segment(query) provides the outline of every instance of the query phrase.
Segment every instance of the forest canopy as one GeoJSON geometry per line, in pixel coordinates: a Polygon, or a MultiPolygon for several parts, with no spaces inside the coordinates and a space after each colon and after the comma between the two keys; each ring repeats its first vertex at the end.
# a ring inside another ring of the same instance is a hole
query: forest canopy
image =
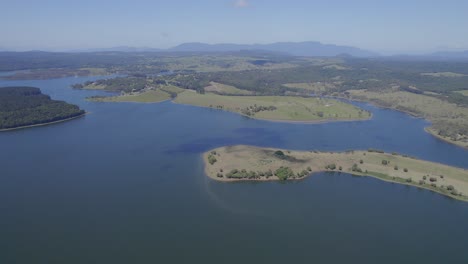
{"type": "Polygon", "coordinates": [[[78,107],[78,106],[64,102],[64,101],[52,100],[48,95],[42,94],[40,88],[30,87],[0,87],[0,129],[8,129],[32,125],[42,124],[66,119],[82,115],[86,112],[78,107]]]}

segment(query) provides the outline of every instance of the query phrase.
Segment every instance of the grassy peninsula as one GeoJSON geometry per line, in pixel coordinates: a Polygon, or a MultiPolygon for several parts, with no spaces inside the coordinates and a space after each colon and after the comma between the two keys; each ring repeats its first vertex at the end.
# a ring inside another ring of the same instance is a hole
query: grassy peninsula
{"type": "Polygon", "coordinates": [[[179,103],[225,110],[238,113],[247,116],[259,119],[263,119],[276,121],[305,122],[335,121],[358,120],[370,119],[371,114],[368,112],[352,105],[335,100],[318,98],[310,98],[286,96],[228,96],[211,93],[200,94],[189,90],[179,94],[173,102],[179,103]]]}
{"type": "Polygon", "coordinates": [[[370,149],[366,151],[349,151],[336,153],[330,152],[306,151],[293,151],[269,148],[263,148],[241,145],[216,148],[203,154],[206,174],[211,178],[221,181],[249,181],[294,180],[301,179],[316,172],[329,171],[344,172],[361,176],[371,176],[386,181],[410,185],[431,190],[456,199],[468,201],[468,170],[462,169],[441,164],[417,159],[395,153],[384,153],[383,151],[370,149]]]}
{"type": "Polygon", "coordinates": [[[0,89],[0,131],[54,123],[71,119],[84,115],[85,111],[80,109],[78,106],[61,101],[53,100],[48,96],[41,93],[40,88],[30,87],[4,87],[0,89]]]}

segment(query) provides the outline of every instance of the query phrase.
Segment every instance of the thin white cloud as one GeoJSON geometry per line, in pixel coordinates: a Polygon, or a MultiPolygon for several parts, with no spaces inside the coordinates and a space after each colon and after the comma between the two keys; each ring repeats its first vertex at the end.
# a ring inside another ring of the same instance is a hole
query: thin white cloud
{"type": "Polygon", "coordinates": [[[234,5],[234,7],[239,8],[244,8],[249,6],[249,4],[248,0],[235,0],[234,5]]]}

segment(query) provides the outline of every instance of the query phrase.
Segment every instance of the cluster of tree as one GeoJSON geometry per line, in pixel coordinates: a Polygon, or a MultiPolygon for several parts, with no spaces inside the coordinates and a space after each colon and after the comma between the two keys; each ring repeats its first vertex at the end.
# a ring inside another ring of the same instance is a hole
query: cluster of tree
{"type": "Polygon", "coordinates": [[[212,166],[217,160],[215,156],[215,154],[210,153],[208,156],[208,161],[212,166]]]}
{"type": "Polygon", "coordinates": [[[229,172],[229,173],[226,174],[226,178],[243,179],[261,179],[259,178],[264,177],[268,178],[272,176],[273,176],[273,172],[270,170],[269,170],[265,172],[260,172],[250,171],[248,172],[244,169],[240,170],[236,169],[234,169],[229,172]]]}
{"type": "Polygon", "coordinates": [[[300,178],[304,177],[310,174],[310,172],[306,170],[302,170],[301,172],[296,173],[296,175],[299,179],[300,178]]]}
{"type": "Polygon", "coordinates": [[[4,87],[0,89],[0,129],[14,128],[24,126],[40,124],[52,122],[83,115],[85,112],[75,105],[69,104],[63,101],[52,100],[49,96],[42,94],[39,88],[31,87],[4,87]]]}
{"type": "Polygon", "coordinates": [[[399,85],[414,86],[422,90],[438,92],[461,90],[460,87],[466,87],[466,81],[468,76],[451,77],[435,76],[428,75],[424,73],[452,72],[467,75],[468,73],[468,62],[464,61],[417,61],[391,60],[381,59],[377,60],[373,59],[366,59],[350,58],[346,60],[346,65],[353,69],[361,69],[376,77],[380,80],[395,80],[399,85]]]}
{"type": "Polygon", "coordinates": [[[286,160],[290,162],[298,162],[299,160],[293,156],[288,154],[290,154],[290,151],[286,151],[289,153],[287,154],[283,152],[284,151],[278,150],[274,152],[273,151],[273,156],[279,159],[286,160]]]}
{"type": "Polygon", "coordinates": [[[125,93],[141,91],[148,85],[148,80],[144,77],[138,77],[132,76],[134,77],[120,77],[108,79],[102,79],[94,81],[88,81],[82,84],[78,84],[72,85],[73,88],[80,89],[90,85],[102,86],[106,87],[103,89],[107,91],[118,92],[125,92],[125,93]]]}
{"type": "Polygon", "coordinates": [[[62,78],[72,76],[88,76],[92,74],[91,70],[85,69],[78,69],[68,68],[64,69],[58,68],[54,68],[52,69],[41,69],[25,71],[19,71],[14,73],[13,75],[3,76],[2,79],[7,80],[41,80],[57,78],[62,78]]]}
{"type": "Polygon", "coordinates": [[[181,74],[173,76],[166,76],[158,78],[166,78],[168,84],[180,87],[186,89],[194,90],[196,91],[200,90],[209,85],[210,81],[209,78],[207,78],[206,74],[200,74],[195,73],[193,74],[181,74]]]}
{"type": "Polygon", "coordinates": [[[358,166],[355,162],[355,165],[354,163],[351,169],[353,172],[357,172],[362,173],[362,169],[358,167],[358,166]]]}
{"type": "Polygon", "coordinates": [[[460,195],[461,197],[462,193],[458,192],[454,187],[455,186],[449,185],[445,188],[451,193],[451,194],[457,196],[455,195],[460,195]]]}
{"type": "Polygon", "coordinates": [[[400,90],[412,93],[419,94],[423,94],[423,91],[420,90],[416,88],[404,85],[402,86],[400,86],[400,90]]]}
{"type": "Polygon", "coordinates": [[[161,90],[169,94],[172,99],[176,98],[178,94],[177,92],[171,91],[167,89],[161,88],[160,88],[161,90]]]}
{"type": "Polygon", "coordinates": [[[276,170],[274,174],[281,180],[286,180],[295,176],[295,175],[291,168],[287,167],[284,167],[282,166],[276,170]]]}
{"type": "Polygon", "coordinates": [[[256,59],[258,60],[253,60],[247,61],[250,63],[254,65],[260,66],[264,66],[265,64],[274,63],[275,63],[275,61],[264,59],[256,59]]]}
{"type": "MultiPolygon", "coordinates": [[[[450,185],[446,186],[442,185],[438,187],[436,183],[435,184],[436,180],[431,180],[430,186],[444,193],[448,193],[454,196],[463,196],[463,194],[461,192],[457,191],[453,185],[450,185]]],[[[419,185],[425,185],[426,183],[426,175],[425,177],[424,175],[423,180],[419,180],[419,185]]],[[[430,178],[433,179],[435,178],[430,178]]]]}
{"type": "Polygon", "coordinates": [[[384,151],[379,149],[376,149],[370,148],[366,151],[371,152],[380,153],[384,153],[384,151]]]}
{"type": "Polygon", "coordinates": [[[459,105],[459,106],[468,107],[468,96],[466,96],[458,92],[451,92],[451,93],[435,96],[439,98],[439,99],[446,100],[449,102],[459,105]]]}
{"type": "Polygon", "coordinates": [[[283,151],[279,150],[278,150],[274,152],[274,155],[279,158],[282,159],[286,158],[286,156],[283,151]]]}
{"type": "Polygon", "coordinates": [[[90,67],[103,68],[114,68],[126,64],[131,65],[139,63],[143,63],[143,58],[130,53],[118,53],[110,52],[106,53],[102,52],[96,53],[59,53],[36,51],[32,51],[30,52],[0,52],[0,71],[9,71],[31,69],[67,68],[86,68],[90,67]]]}
{"type": "MultiPolygon", "coordinates": [[[[253,171],[248,171],[244,169],[240,170],[236,169],[231,170],[230,172],[226,173],[225,177],[229,179],[261,179],[262,177],[269,178],[273,176],[277,177],[281,180],[286,180],[292,178],[301,178],[307,176],[310,172],[310,170],[303,170],[295,174],[291,168],[282,166],[275,171],[269,170],[264,172],[260,171],[257,172],[253,171]]],[[[223,177],[222,170],[217,173],[217,177],[223,177]]]]}
{"type": "Polygon", "coordinates": [[[458,121],[439,120],[435,120],[432,125],[433,128],[437,131],[438,131],[438,135],[445,137],[448,137],[455,141],[460,140],[468,140],[468,126],[466,122],[458,121]]]}
{"type": "Polygon", "coordinates": [[[273,106],[258,106],[255,104],[254,106],[250,106],[245,108],[241,110],[241,113],[246,115],[249,116],[253,116],[257,113],[263,111],[273,111],[277,109],[277,107],[273,106]]]}

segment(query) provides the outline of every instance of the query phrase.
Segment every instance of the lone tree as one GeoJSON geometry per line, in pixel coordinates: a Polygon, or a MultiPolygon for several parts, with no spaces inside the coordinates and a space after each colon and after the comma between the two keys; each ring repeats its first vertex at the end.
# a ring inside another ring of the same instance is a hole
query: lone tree
{"type": "Polygon", "coordinates": [[[213,165],[217,160],[214,155],[210,154],[208,157],[208,160],[211,165],[213,165]]]}
{"type": "Polygon", "coordinates": [[[283,151],[279,150],[278,150],[274,152],[275,155],[279,157],[284,157],[285,155],[283,151]]]}
{"type": "Polygon", "coordinates": [[[294,176],[294,174],[292,170],[288,167],[281,167],[275,171],[275,175],[281,180],[287,180],[289,178],[294,176]]]}

